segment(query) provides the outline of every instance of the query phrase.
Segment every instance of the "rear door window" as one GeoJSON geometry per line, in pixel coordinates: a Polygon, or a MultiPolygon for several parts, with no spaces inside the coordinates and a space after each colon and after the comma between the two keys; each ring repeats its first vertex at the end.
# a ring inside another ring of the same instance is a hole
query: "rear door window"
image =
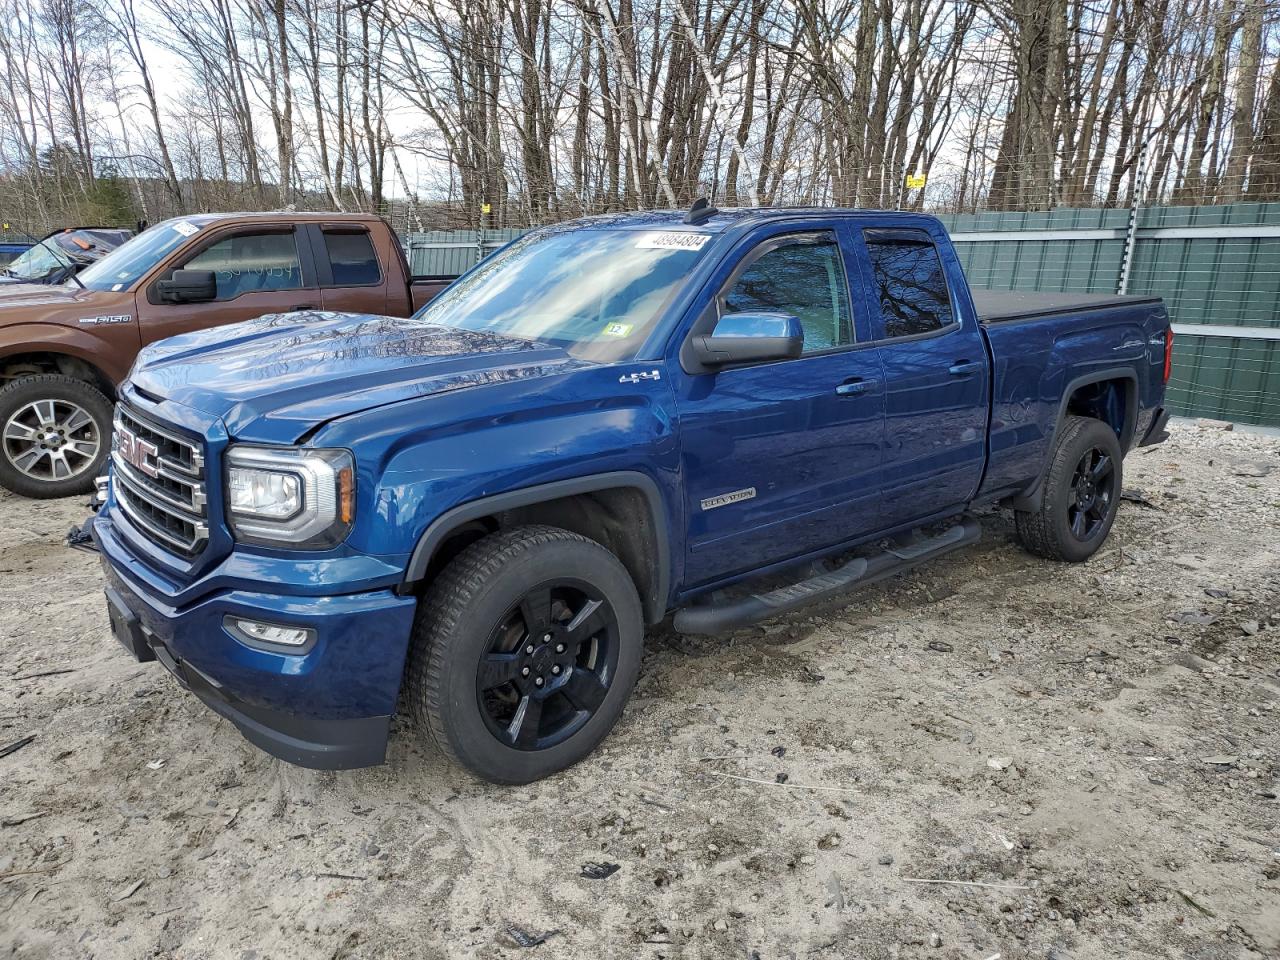
{"type": "Polygon", "coordinates": [[[217,300],[228,300],[247,293],[299,289],[303,286],[296,242],[293,233],[272,232],[238,234],[218,241],[188,260],[181,268],[188,270],[209,270],[214,272],[217,282],[217,300]]]}
{"type": "Polygon", "coordinates": [[[722,296],[721,315],[749,312],[781,313],[798,317],[804,331],[804,349],[805,353],[852,344],[854,340],[847,284],[838,245],[831,234],[806,234],[770,242],[771,248],[760,254],[741,272],[722,296]]]}
{"type": "Polygon", "coordinates": [[[369,234],[365,232],[339,232],[324,230],[322,234],[331,268],[333,287],[372,285],[381,283],[381,270],[369,234]]]}
{"type": "Polygon", "coordinates": [[[906,229],[880,230],[870,229],[863,232],[873,276],[873,318],[879,339],[893,339],[931,333],[950,326],[955,319],[945,275],[939,254],[929,234],[924,230],[906,229]]]}

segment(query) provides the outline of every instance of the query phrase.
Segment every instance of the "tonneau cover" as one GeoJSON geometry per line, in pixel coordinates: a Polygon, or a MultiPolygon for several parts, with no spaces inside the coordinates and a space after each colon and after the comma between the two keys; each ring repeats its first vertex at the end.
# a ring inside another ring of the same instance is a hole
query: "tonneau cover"
{"type": "Polygon", "coordinates": [[[971,290],[972,296],[979,319],[983,323],[1003,322],[1034,317],[1132,305],[1142,303],[1159,303],[1158,297],[1112,295],[1089,293],[1040,293],[1036,292],[971,290]]]}

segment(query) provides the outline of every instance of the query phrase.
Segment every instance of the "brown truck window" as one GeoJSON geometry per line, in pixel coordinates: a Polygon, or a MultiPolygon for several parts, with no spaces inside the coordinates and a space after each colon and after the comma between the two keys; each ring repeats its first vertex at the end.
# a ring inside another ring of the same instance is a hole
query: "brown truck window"
{"type": "Polygon", "coordinates": [[[227,300],[247,293],[299,289],[302,285],[301,272],[295,239],[293,233],[240,234],[218,241],[198,254],[184,265],[185,270],[214,270],[217,280],[218,300],[227,300]]]}
{"type": "Polygon", "coordinates": [[[326,230],[323,234],[331,267],[333,286],[338,287],[368,285],[381,283],[380,268],[369,235],[363,232],[331,232],[326,230]]]}

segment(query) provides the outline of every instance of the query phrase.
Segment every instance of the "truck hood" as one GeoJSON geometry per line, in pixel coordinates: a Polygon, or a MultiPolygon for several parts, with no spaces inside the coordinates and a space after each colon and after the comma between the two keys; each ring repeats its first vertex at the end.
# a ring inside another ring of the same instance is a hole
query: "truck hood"
{"type": "Polygon", "coordinates": [[[553,375],[592,364],[572,358],[561,348],[525,339],[439,326],[412,319],[316,312],[265,316],[253,321],[177,336],[146,347],[139,356],[129,379],[136,388],[222,419],[233,439],[290,444],[324,422],[394,402],[490,384],[553,375]]]}
{"type": "Polygon", "coordinates": [[[0,277],[4,281],[0,286],[0,309],[12,306],[56,306],[73,305],[81,301],[89,300],[94,297],[95,291],[86,291],[74,285],[34,283],[19,281],[14,278],[0,277]]]}

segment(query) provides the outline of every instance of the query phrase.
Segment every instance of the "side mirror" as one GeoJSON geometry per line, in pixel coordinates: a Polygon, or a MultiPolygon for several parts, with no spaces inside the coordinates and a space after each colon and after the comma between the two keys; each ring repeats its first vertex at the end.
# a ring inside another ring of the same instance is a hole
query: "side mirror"
{"type": "Polygon", "coordinates": [[[722,317],[711,334],[692,337],[691,345],[695,357],[703,366],[713,368],[736,364],[792,359],[800,356],[803,349],[803,329],[798,318],[789,315],[770,313],[739,313],[722,317]]]}
{"type": "Polygon", "coordinates": [[[158,281],[156,287],[158,295],[162,301],[173,303],[189,303],[211,301],[217,298],[217,287],[216,276],[213,271],[189,270],[175,270],[169,279],[158,281]]]}

